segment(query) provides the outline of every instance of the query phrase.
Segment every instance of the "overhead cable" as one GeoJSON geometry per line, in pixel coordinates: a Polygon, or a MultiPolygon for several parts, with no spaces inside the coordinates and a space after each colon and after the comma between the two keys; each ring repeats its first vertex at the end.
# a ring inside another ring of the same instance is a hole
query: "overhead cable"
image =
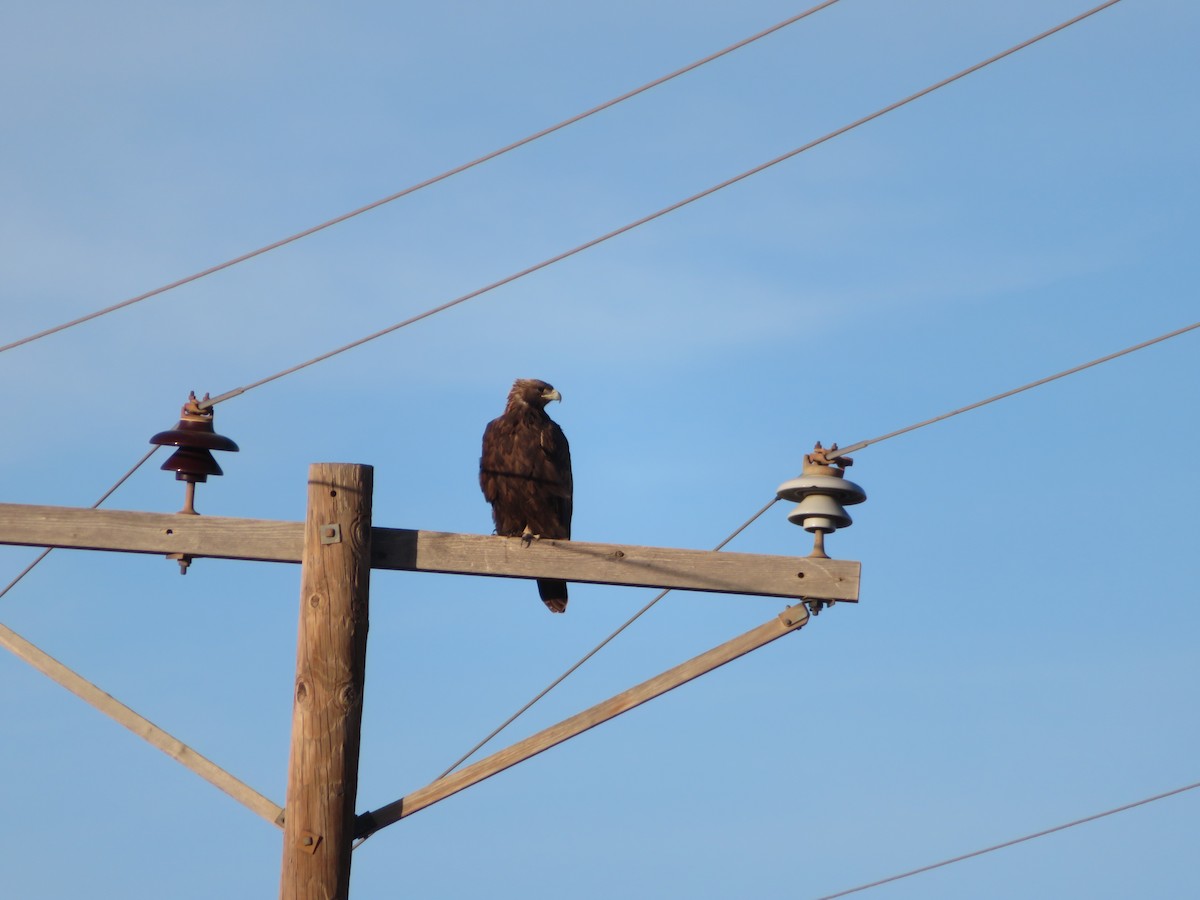
{"type": "MultiPolygon", "coordinates": [[[[550,692],[667,595],[672,590],[668,588],[661,591],[638,611],[512,715],[476,744],[437,777],[434,781],[440,781],[452,773],[550,692]]],[[[715,552],[721,550],[764,513],[775,501],[766,505],[714,547],[715,552]]],[[[353,849],[357,849],[373,834],[368,834],[354,842],[353,849]]]]}
{"type": "MultiPolygon", "coordinates": [[[[271,822],[278,824],[283,810],[182,742],[115,699],[12,630],[0,623],[0,645],[59,684],[136,734],[271,822]]],[[[91,505],[92,510],[98,508],[150,459],[159,448],[154,446],[91,505]]],[[[6,594],[50,554],[53,548],[47,548],[0,591],[0,598],[6,594]]]]}
{"type": "Polygon", "coordinates": [[[852,444],[837,451],[839,455],[847,455],[869,446],[981,407],[997,401],[1068,376],[1200,328],[1200,321],[1052,375],[1026,384],[976,402],[871,439],[852,444]]]}
{"type": "MultiPolygon", "coordinates": [[[[838,451],[842,456],[869,446],[989,404],[1126,355],[1199,328],[1200,321],[1132,346],[977,402],[897,430],[873,439],[856,443],[838,451]]],[[[456,761],[438,777],[443,779],[514,722],[668,594],[670,589],[661,592],[619,627],[456,761]]],[[[714,548],[718,552],[775,505],[778,499],[774,497],[714,548]]]]}
{"type": "Polygon", "coordinates": [[[906,105],[1059,32],[1121,1],[1108,0],[1101,4],[940,81],[777,157],[630,223],[454,299],[303,362],[212,398],[206,405],[214,405],[338,355],[485,294],[635,229],[762,172],[906,105]]]}
{"type": "MultiPolygon", "coordinates": [[[[97,500],[89,507],[95,509],[99,507],[135,473],[159,448],[155,446],[148,451],[97,500]]],[[[0,591],[0,599],[4,596],[50,554],[53,548],[46,548],[28,565],[0,591]]]]}
{"type": "MultiPolygon", "coordinates": [[[[668,594],[672,590],[669,588],[662,591],[551,683],[451,765],[436,780],[444,778],[465,762],[585,663],[668,594]]],[[[766,512],[776,501],[772,500],[714,547],[714,551],[719,551],[723,548],[766,512]]]]}
{"type": "Polygon", "coordinates": [[[839,0],[825,0],[820,3],[716,52],[607,101],[512,143],[358,208],[251,251],[126,300],[1,346],[0,353],[35,341],[170,291],[292,243],[440,182],[583,120],[755,42],[834,4],[839,0]]]}
{"type": "Polygon", "coordinates": [[[1176,789],[1054,827],[965,854],[832,894],[823,896],[818,900],[831,900],[932,870],[1064,830],[1199,788],[1200,781],[1176,789]]]}
{"type": "MultiPolygon", "coordinates": [[[[1029,39],[922,90],[796,149],[695,195],[550,259],[494,283],[317,357],[211,399],[204,405],[211,406],[341,353],[457,305],[660,217],[784,161],[958,80],[1114,5],[1122,0],[1109,0],[1029,39]]],[[[839,453],[845,454],[1021,392],[1190,331],[1200,326],[1199,322],[1071,369],[870,440],[859,442],[840,449],[839,453]]],[[[619,628],[448,769],[443,777],[476,752],[666,595],[670,591],[663,591],[619,628]]],[[[714,549],[721,549],[774,505],[777,499],[772,499],[714,549]]],[[[148,457],[148,453],[121,481],[129,477],[148,457]]],[[[9,589],[27,573],[23,573],[4,590],[9,589]]],[[[119,481],[105,497],[119,486],[119,481]]]]}

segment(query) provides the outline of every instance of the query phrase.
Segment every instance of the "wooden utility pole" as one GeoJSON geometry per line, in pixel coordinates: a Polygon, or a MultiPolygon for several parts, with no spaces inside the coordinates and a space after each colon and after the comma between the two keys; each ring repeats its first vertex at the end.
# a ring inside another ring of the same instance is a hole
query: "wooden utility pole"
{"type": "Polygon", "coordinates": [[[364,837],[804,625],[809,617],[804,605],[791,606],[774,619],[633,688],[389,804],[354,819],[368,623],[369,576],[371,568],[490,577],[559,578],[566,581],[782,597],[809,602],[816,600],[858,602],[861,565],[850,561],[552,540],[527,542],[517,538],[372,527],[372,466],[318,463],[310,468],[307,517],[304,523],[0,503],[0,545],[7,544],[302,564],[298,647],[286,810],[280,808],[1,625],[0,646],[8,649],[284,830],[281,896],[284,900],[347,900],[353,838],[364,837]]]}
{"type": "Polygon", "coordinates": [[[285,811],[281,891],[281,900],[344,900],[348,897],[354,827],[367,636],[372,524],[373,468],[367,465],[315,464],[310,467],[301,582],[297,656],[291,749],[285,811]]]}

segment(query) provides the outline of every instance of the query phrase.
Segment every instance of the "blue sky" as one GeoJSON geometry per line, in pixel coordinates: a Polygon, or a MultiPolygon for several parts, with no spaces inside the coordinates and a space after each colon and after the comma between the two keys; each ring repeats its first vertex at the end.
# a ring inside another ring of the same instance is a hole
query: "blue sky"
{"type": "MultiPolygon", "coordinates": [[[[216,427],[242,446],[196,499],[202,514],[300,520],[308,464],[320,460],[374,464],[376,525],[486,534],[491,521],[475,481],[480,435],[515,377],[544,377],[565,396],[552,412],[573,443],[578,540],[711,548],[794,476],[811,444],[865,440],[1196,321],[1197,9],[1177,0],[1130,0],[918,102],[669,216],[459,307],[218,406],[216,427]]],[[[1184,452],[1196,439],[1195,333],[858,453],[852,474],[870,497],[828,550],[863,563],[862,603],[834,608],[794,635],[378,834],[354,856],[354,897],[820,896],[1197,781],[1197,573],[1192,513],[1200,483],[1184,452]]],[[[0,13],[1,344],[164,284],[384,196],[586,109],[801,11],[782,2],[564,4],[531,2],[428,4],[13,4],[0,13]]],[[[0,501],[87,507],[173,422],[188,390],[221,394],[530,266],[786,152],[1084,11],[1084,1],[845,0],[748,48],[494,162],[255,260],[0,357],[7,440],[0,446],[0,501]]],[[[279,803],[286,779],[298,569],[288,566],[199,560],[186,578],[156,557],[58,551],[0,602],[0,620],[279,803]]],[[[0,715],[7,774],[0,783],[0,861],[11,896],[262,897],[277,891],[280,833],[11,656],[0,657],[0,715]]],[[[548,616],[527,581],[375,573],[358,808],[376,808],[424,785],[648,600],[651,591],[577,585],[567,616],[548,616]]],[[[1195,896],[1194,792],[870,892],[882,898],[1195,896]]],[[[550,724],[772,617],[780,600],[674,593],[509,730],[496,747],[550,724]]],[[[111,508],[174,512],[183,492],[155,459],[106,504],[111,508]]],[[[729,549],[803,556],[811,541],[775,507],[729,549]]],[[[36,553],[0,548],[3,583],[36,553]]]]}

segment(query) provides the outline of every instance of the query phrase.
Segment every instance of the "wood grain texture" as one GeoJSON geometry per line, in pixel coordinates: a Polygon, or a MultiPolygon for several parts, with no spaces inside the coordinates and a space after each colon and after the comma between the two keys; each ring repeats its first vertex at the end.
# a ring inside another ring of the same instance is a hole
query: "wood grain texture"
{"type": "Polygon", "coordinates": [[[578,714],[455,772],[390,804],[364,815],[359,822],[359,837],[365,836],[452,795],[648,701],[805,625],[810,615],[802,605],[798,605],[758,627],[578,714]]]}
{"type": "Polygon", "coordinates": [[[302,557],[304,542],[304,523],[208,516],[7,504],[0,504],[0,543],[78,549],[160,554],[175,553],[221,558],[299,563],[302,557]]]}
{"type": "MultiPolygon", "coordinates": [[[[742,594],[858,601],[861,564],[853,561],[595,543],[579,541],[536,540],[527,544],[519,538],[375,527],[371,539],[372,568],[480,576],[530,578],[560,578],[566,581],[742,594]]],[[[160,554],[186,553],[192,556],[300,563],[304,542],[304,524],[280,521],[0,504],[0,543],[160,554]]]]}
{"type": "Polygon", "coordinates": [[[519,538],[375,528],[373,562],[374,568],[519,578],[546,577],[578,582],[799,598],[813,598],[858,601],[861,564],[853,561],[595,543],[579,541],[536,540],[527,544],[519,538]]]}
{"type": "Polygon", "coordinates": [[[367,644],[373,469],[367,465],[315,464],[310,469],[308,504],[305,526],[291,748],[284,828],[281,898],[285,900],[328,900],[348,897],[367,644]]]}

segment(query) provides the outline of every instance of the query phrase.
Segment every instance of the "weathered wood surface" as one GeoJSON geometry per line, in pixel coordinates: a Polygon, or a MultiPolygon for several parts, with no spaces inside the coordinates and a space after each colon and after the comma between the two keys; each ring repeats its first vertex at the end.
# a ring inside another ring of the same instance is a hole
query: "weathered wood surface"
{"type": "Polygon", "coordinates": [[[220,558],[299,563],[302,557],[304,542],[303,523],[208,516],[7,504],[0,504],[0,543],[73,549],[104,550],[159,554],[177,553],[220,558]]]}
{"type": "MultiPolygon", "coordinates": [[[[372,538],[372,568],[518,578],[550,577],[578,582],[772,596],[858,601],[860,564],[853,561],[551,540],[524,542],[518,538],[375,527],[372,538]]],[[[303,524],[280,521],[0,504],[0,543],[161,554],[186,553],[192,556],[297,563],[302,558],[303,524]]]]}
{"type": "Polygon", "coordinates": [[[280,897],[284,900],[345,900],[349,892],[368,626],[373,468],[366,465],[314,464],[310,469],[307,515],[305,523],[292,735],[286,804],[280,897]]]}
{"type": "Polygon", "coordinates": [[[527,543],[518,538],[376,528],[373,566],[380,568],[461,574],[530,578],[535,577],[561,578],[567,581],[802,598],[858,600],[860,563],[849,561],[554,540],[538,540],[527,543]]]}
{"type": "Polygon", "coordinates": [[[0,645],[129,730],[160,750],[273,824],[281,825],[281,808],[182,742],[120,702],[7,627],[0,625],[0,645]]]}
{"type": "Polygon", "coordinates": [[[471,765],[450,774],[394,802],[360,817],[359,836],[363,837],[452,795],[648,701],[805,625],[810,615],[802,605],[797,605],[758,627],[607,700],[471,765]]]}

